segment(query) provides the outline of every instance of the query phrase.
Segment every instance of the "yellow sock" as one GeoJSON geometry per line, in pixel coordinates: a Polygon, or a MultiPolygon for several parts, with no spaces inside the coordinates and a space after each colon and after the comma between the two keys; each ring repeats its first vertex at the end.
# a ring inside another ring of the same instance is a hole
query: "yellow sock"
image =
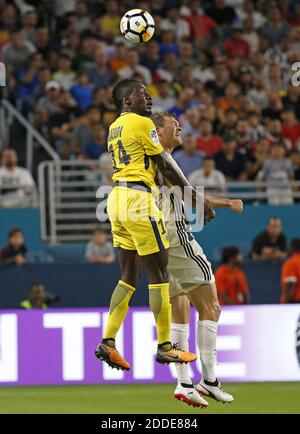
{"type": "Polygon", "coordinates": [[[165,342],[170,342],[171,316],[171,307],[169,293],[169,283],[159,284],[149,285],[149,301],[150,307],[155,317],[156,325],[157,332],[158,344],[161,344],[165,342]]]}
{"type": "Polygon", "coordinates": [[[117,285],[112,295],[110,303],[109,315],[105,331],[103,338],[106,339],[111,338],[115,339],[116,336],[124,320],[128,310],[129,306],[129,302],[135,290],[135,288],[128,284],[120,280],[117,285]]]}

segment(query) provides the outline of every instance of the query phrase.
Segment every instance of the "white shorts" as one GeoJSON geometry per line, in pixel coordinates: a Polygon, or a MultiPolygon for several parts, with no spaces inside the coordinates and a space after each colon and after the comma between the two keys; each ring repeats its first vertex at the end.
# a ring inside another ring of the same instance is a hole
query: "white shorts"
{"type": "Polygon", "coordinates": [[[171,247],[169,250],[169,261],[168,265],[170,286],[170,297],[187,293],[194,289],[201,284],[211,284],[215,282],[214,275],[210,263],[207,259],[202,249],[195,239],[186,244],[176,247],[171,247]]]}

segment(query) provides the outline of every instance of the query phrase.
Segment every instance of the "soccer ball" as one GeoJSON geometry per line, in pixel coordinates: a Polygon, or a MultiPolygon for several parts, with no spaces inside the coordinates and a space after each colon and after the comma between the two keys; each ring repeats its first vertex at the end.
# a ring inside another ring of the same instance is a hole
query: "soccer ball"
{"type": "Polygon", "coordinates": [[[154,33],[155,29],[155,23],[153,17],[146,11],[139,9],[132,9],[124,14],[121,20],[120,25],[120,29],[122,34],[126,39],[132,43],[137,44],[141,44],[149,41],[152,37],[154,33]]]}

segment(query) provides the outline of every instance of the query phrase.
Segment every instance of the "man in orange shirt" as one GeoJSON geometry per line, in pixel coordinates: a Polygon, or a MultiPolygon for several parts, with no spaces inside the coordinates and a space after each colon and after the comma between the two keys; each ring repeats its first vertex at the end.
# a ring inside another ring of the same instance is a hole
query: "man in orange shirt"
{"type": "Polygon", "coordinates": [[[282,288],[281,299],[281,303],[300,303],[300,238],[291,240],[291,244],[292,256],[283,263],[282,267],[281,282],[282,288]]]}
{"type": "Polygon", "coordinates": [[[245,274],[239,267],[242,263],[243,259],[238,247],[228,247],[223,249],[222,265],[217,269],[215,273],[216,285],[218,290],[219,300],[220,304],[248,304],[249,300],[247,278],[245,274]]]}

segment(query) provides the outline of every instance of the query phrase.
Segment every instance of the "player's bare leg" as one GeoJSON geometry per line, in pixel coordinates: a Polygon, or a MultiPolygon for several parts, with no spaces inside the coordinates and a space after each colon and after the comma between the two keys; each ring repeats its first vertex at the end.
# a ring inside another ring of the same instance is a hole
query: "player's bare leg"
{"type": "MultiPolygon", "coordinates": [[[[184,295],[179,295],[171,298],[172,310],[171,338],[173,342],[177,342],[180,347],[185,351],[188,351],[189,347],[188,339],[189,339],[190,304],[189,299],[184,295]]],[[[196,407],[204,408],[208,406],[207,402],[194,387],[193,383],[190,376],[189,366],[183,364],[181,365],[176,365],[178,383],[174,392],[174,397],[178,400],[182,401],[187,404],[196,407]]]]}
{"type": "Polygon", "coordinates": [[[195,354],[182,351],[182,349],[171,344],[171,307],[169,293],[169,278],[167,269],[168,261],[168,250],[163,250],[154,254],[141,257],[148,278],[149,286],[149,301],[150,307],[155,317],[158,342],[158,347],[156,359],[157,362],[162,364],[167,363],[187,363],[196,360],[195,354]]]}
{"type": "Polygon", "coordinates": [[[118,283],[112,295],[110,303],[109,318],[102,342],[98,346],[96,350],[96,357],[104,361],[113,368],[124,370],[129,370],[131,365],[120,355],[115,346],[115,338],[126,316],[129,306],[129,302],[137,284],[140,270],[140,259],[136,251],[132,251],[119,248],[118,251],[119,260],[121,271],[121,279],[118,283]]]}

